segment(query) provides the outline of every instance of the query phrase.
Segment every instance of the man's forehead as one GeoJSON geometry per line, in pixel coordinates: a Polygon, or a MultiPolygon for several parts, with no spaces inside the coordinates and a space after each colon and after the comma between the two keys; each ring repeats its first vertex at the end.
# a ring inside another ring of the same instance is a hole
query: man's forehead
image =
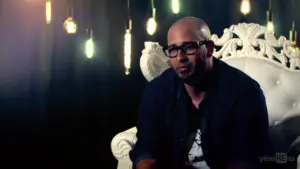
{"type": "Polygon", "coordinates": [[[176,41],[168,43],[168,46],[179,46],[189,44],[192,42],[195,42],[199,40],[182,40],[180,41],[176,41]]]}
{"type": "Polygon", "coordinates": [[[196,45],[194,44],[198,42],[196,40],[194,41],[186,41],[175,43],[171,43],[166,46],[170,47],[177,47],[189,45],[196,45]]]}
{"type": "Polygon", "coordinates": [[[188,29],[179,29],[175,30],[171,30],[168,34],[168,45],[174,44],[176,45],[180,45],[184,42],[196,41],[200,40],[198,36],[197,35],[196,31],[188,29]]]}

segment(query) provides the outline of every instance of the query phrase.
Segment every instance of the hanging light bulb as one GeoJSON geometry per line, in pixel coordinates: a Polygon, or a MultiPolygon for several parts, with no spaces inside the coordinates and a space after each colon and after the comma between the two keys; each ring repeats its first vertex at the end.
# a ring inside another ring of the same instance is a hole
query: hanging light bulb
{"type": "Polygon", "coordinates": [[[296,48],[297,44],[297,32],[295,28],[295,23],[293,20],[292,28],[289,33],[289,39],[291,42],[292,47],[295,48],[296,48]]]}
{"type": "Polygon", "coordinates": [[[86,41],[85,48],[85,53],[87,58],[92,58],[94,55],[94,44],[92,30],[91,31],[90,36],[88,40],[86,41]]]}
{"type": "MultiPolygon", "coordinates": [[[[148,19],[147,24],[147,31],[149,35],[152,35],[156,32],[157,28],[157,23],[155,19],[156,15],[156,10],[153,6],[152,11],[152,17],[148,19]]],[[[153,0],[152,1],[153,3],[153,0]]]]}
{"type": "Polygon", "coordinates": [[[272,11],[270,10],[268,11],[267,12],[267,21],[268,19],[267,24],[267,31],[272,32],[274,32],[274,28],[275,30],[274,26],[272,14],[272,11]]]}
{"type": "Polygon", "coordinates": [[[130,74],[131,62],[131,41],[132,39],[131,34],[132,26],[132,22],[130,14],[130,7],[131,1],[129,0],[127,0],[128,20],[127,18],[126,31],[124,37],[124,60],[125,74],[128,75],[130,74]]]}
{"type": "Polygon", "coordinates": [[[251,9],[250,2],[250,0],[242,0],[241,7],[240,6],[241,13],[243,13],[245,15],[249,14],[251,9]]]}
{"type": "Polygon", "coordinates": [[[46,0],[45,7],[46,22],[48,24],[52,23],[51,22],[51,14],[52,16],[51,11],[52,13],[51,4],[51,0],[46,0]]]}
{"type": "Polygon", "coordinates": [[[269,10],[267,12],[267,23],[266,28],[267,26],[267,31],[274,33],[274,28],[275,30],[273,20],[272,5],[272,0],[269,0],[269,10]]]}
{"type": "Polygon", "coordinates": [[[271,32],[274,32],[274,25],[272,21],[269,21],[267,24],[267,30],[271,32]]]}
{"type": "Polygon", "coordinates": [[[65,20],[63,25],[65,30],[68,34],[75,34],[77,31],[77,24],[74,19],[73,16],[73,8],[67,8],[67,16],[68,16],[66,20],[65,20]]]}
{"type": "Polygon", "coordinates": [[[178,14],[180,10],[180,5],[179,0],[172,0],[172,4],[171,2],[172,6],[172,10],[174,14],[178,14]]]}
{"type": "Polygon", "coordinates": [[[157,24],[154,18],[152,17],[153,18],[149,18],[149,20],[147,22],[147,31],[149,35],[153,35],[155,33],[157,28],[157,24]]]}
{"type": "Polygon", "coordinates": [[[94,46],[93,39],[91,38],[87,40],[85,48],[87,49],[85,49],[87,58],[92,58],[94,54],[94,46]]]}
{"type": "Polygon", "coordinates": [[[124,59],[125,73],[127,76],[130,72],[131,64],[131,30],[129,29],[127,29],[125,35],[124,50],[124,59]]]}
{"type": "Polygon", "coordinates": [[[72,17],[68,17],[64,22],[64,27],[67,33],[70,34],[75,34],[77,31],[77,25],[76,23],[72,17]]]}

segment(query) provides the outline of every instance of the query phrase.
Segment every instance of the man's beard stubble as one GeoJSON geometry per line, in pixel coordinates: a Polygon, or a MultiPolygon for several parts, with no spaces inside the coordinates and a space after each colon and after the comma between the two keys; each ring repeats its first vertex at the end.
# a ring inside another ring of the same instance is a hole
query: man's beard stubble
{"type": "Polygon", "coordinates": [[[197,66],[189,68],[192,69],[188,72],[187,73],[183,73],[177,72],[178,77],[183,80],[184,83],[198,88],[198,87],[203,88],[200,86],[206,86],[204,85],[206,77],[205,63],[202,60],[197,63],[197,66]]]}

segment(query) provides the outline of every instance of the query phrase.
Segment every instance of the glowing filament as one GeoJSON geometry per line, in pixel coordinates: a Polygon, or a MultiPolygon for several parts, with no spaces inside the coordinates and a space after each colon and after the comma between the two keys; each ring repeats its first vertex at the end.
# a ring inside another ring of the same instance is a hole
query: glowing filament
{"type": "Polygon", "coordinates": [[[52,13],[51,5],[51,1],[49,0],[47,0],[45,5],[46,11],[45,10],[46,18],[46,23],[49,24],[51,23],[51,11],[52,13]]]}
{"type": "Polygon", "coordinates": [[[172,10],[174,14],[178,14],[180,10],[180,7],[179,0],[172,0],[172,10]]]}
{"type": "Polygon", "coordinates": [[[75,22],[72,17],[70,17],[66,19],[64,23],[65,31],[66,29],[67,33],[72,34],[76,33],[77,29],[77,26],[75,22]]]}
{"type": "Polygon", "coordinates": [[[250,2],[249,0],[242,0],[241,7],[241,9],[240,9],[243,14],[245,15],[249,14],[251,9],[250,2]]]}
{"type": "Polygon", "coordinates": [[[127,76],[129,73],[130,68],[131,64],[131,34],[130,29],[127,29],[125,35],[124,50],[124,65],[126,70],[125,72],[127,76]]]}
{"type": "Polygon", "coordinates": [[[152,35],[156,32],[157,28],[157,24],[154,18],[150,18],[147,23],[147,31],[149,35],[152,35]]]}
{"type": "Polygon", "coordinates": [[[267,30],[271,32],[274,32],[274,25],[272,21],[268,21],[267,26],[267,30]]]}
{"type": "Polygon", "coordinates": [[[88,58],[92,58],[94,54],[94,43],[92,38],[88,39],[85,45],[85,49],[86,57],[88,58]]]}

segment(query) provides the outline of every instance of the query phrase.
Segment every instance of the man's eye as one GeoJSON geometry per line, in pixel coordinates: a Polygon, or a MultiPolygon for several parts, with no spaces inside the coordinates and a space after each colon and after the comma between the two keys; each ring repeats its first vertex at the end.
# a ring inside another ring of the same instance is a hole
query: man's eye
{"type": "Polygon", "coordinates": [[[167,52],[172,53],[177,52],[177,49],[175,48],[171,48],[167,50],[169,51],[167,52]]]}
{"type": "Polygon", "coordinates": [[[189,46],[184,49],[189,50],[193,50],[197,48],[194,46],[189,46]]]}
{"type": "Polygon", "coordinates": [[[185,48],[186,54],[194,54],[196,51],[196,47],[192,46],[185,48]]]}

